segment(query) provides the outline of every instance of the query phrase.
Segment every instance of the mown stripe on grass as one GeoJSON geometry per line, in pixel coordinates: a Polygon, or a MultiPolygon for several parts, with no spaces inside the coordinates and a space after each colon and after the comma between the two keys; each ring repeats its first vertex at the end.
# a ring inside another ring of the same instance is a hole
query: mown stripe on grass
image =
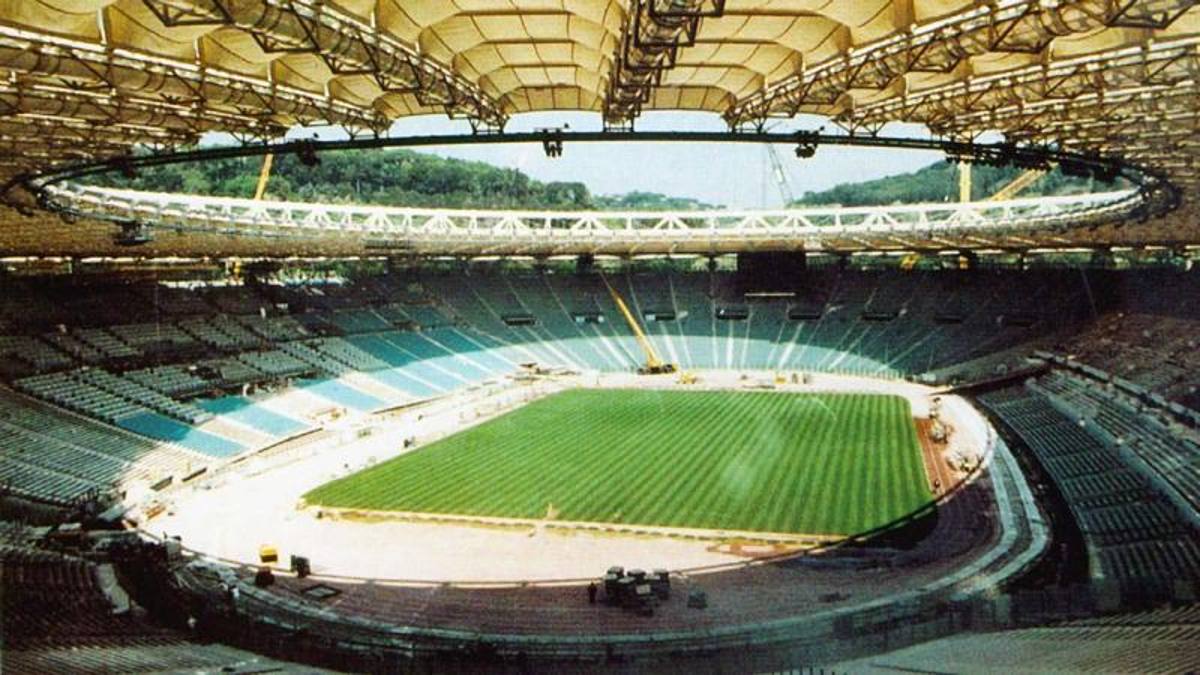
{"type": "Polygon", "coordinates": [[[818,533],[850,533],[876,527],[913,510],[930,499],[907,401],[899,398],[859,394],[785,394],[770,392],[691,392],[635,390],[574,390],[543,399],[416,451],[320,487],[305,495],[309,502],[342,507],[532,518],[541,518],[552,503],[561,519],[655,525],[818,533]]]}

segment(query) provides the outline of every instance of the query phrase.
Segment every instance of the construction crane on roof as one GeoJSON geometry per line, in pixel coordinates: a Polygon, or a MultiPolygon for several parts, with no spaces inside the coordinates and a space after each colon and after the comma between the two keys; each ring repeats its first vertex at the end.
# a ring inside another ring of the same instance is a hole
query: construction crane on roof
{"type": "MultiPolygon", "coordinates": [[[[771,166],[772,176],[783,202],[783,207],[787,208],[796,200],[786,171],[775,144],[768,143],[764,145],[766,154],[771,166]]],[[[763,130],[770,131],[779,124],[770,124],[763,130]]]]}
{"type": "Polygon", "coordinates": [[[786,208],[795,202],[795,197],[786,172],[775,145],[768,143],[766,147],[767,154],[771,165],[773,176],[783,202],[783,207],[786,208]]]}
{"type": "Polygon", "coordinates": [[[646,363],[638,370],[639,374],[648,375],[676,373],[677,369],[675,364],[662,362],[652,344],[618,292],[601,272],[600,276],[618,309],[627,322],[646,358],[646,363]]]}

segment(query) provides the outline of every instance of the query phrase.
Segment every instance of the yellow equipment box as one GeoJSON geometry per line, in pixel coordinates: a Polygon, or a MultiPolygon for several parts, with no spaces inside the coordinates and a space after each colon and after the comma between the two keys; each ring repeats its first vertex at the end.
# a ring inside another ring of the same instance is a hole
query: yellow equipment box
{"type": "Polygon", "coordinates": [[[260,546],[259,550],[260,562],[266,564],[278,562],[278,552],[275,546],[266,544],[260,546]]]}

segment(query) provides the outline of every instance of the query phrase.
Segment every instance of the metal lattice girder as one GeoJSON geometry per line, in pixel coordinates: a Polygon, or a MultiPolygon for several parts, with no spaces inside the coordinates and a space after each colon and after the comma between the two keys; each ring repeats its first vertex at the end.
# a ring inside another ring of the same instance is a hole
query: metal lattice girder
{"type": "MultiPolygon", "coordinates": [[[[343,125],[355,138],[380,134],[397,117],[441,112],[469,118],[476,131],[501,129],[508,114],[539,110],[582,110],[603,113],[606,129],[629,127],[644,108],[724,112],[731,126],[758,125],[769,115],[815,112],[832,116],[845,130],[875,133],[888,121],[927,122],[935,132],[968,139],[989,128],[1082,148],[1085,141],[1119,153],[1142,147],[1130,133],[1103,139],[1081,126],[1079,139],[1035,134],[1038,128],[1075,133],[1061,121],[1126,116],[1124,93],[1145,86],[1186,110],[1200,107],[1167,90],[1196,86],[1195,49],[1184,44],[1200,32],[1198,0],[880,0],[869,2],[816,0],[388,0],[12,0],[0,3],[0,77],[18,90],[0,98],[0,117],[35,117],[98,127],[125,123],[130,143],[172,144],[210,130],[232,132],[239,140],[271,138],[298,124],[343,125]]],[[[1168,111],[1137,101],[1138,110],[1155,114],[1168,111]]],[[[26,171],[42,169],[32,157],[26,171]]]]}
{"type": "Polygon", "coordinates": [[[123,124],[162,129],[189,138],[194,138],[207,131],[224,131],[239,132],[260,137],[272,137],[281,135],[285,128],[273,122],[235,113],[203,109],[198,111],[189,104],[169,104],[161,101],[136,98],[105,90],[74,89],[28,81],[10,82],[0,83],[0,119],[12,116],[37,116],[81,120],[97,124],[118,125],[123,124]]]}
{"type": "Polygon", "coordinates": [[[329,245],[371,239],[401,242],[411,250],[427,254],[511,252],[697,252],[752,249],[756,247],[817,247],[857,238],[867,248],[885,248],[954,237],[1034,236],[1049,231],[1107,223],[1124,218],[1144,204],[1144,195],[1138,190],[1001,201],[846,208],[822,207],[777,211],[596,212],[452,210],[277,202],[174,194],[149,193],[64,183],[50,186],[45,195],[66,213],[92,218],[139,222],[149,227],[247,237],[326,241],[329,245]]]}
{"type": "Polygon", "coordinates": [[[852,127],[889,121],[924,122],[937,132],[951,134],[1007,127],[1003,115],[1017,113],[1021,106],[1040,101],[1055,100],[1068,104],[1075,98],[1112,89],[1155,86],[1169,87],[1194,80],[1200,75],[1200,37],[1191,36],[1169,41],[1157,42],[1052,62],[946,84],[874,103],[861,105],[843,115],[842,120],[852,127]],[[991,112],[994,116],[985,123],[979,116],[991,112]]]}
{"type": "Polygon", "coordinates": [[[1072,96],[1068,101],[1053,99],[1035,101],[1022,101],[1012,106],[960,114],[955,120],[956,129],[986,129],[1003,127],[1009,138],[1022,140],[1042,137],[1044,131],[1066,122],[1082,122],[1158,114],[1178,110],[1188,110],[1200,96],[1200,82],[1182,82],[1173,86],[1139,86],[1126,89],[1109,89],[1072,96]]]}
{"type": "MultiPolygon", "coordinates": [[[[1009,140],[1040,143],[1051,142],[1063,147],[1083,148],[1117,154],[1128,159],[1146,160],[1151,165],[1166,169],[1164,161],[1172,157],[1192,158],[1200,144],[1200,110],[1183,107],[1193,104],[1200,92],[1192,87],[1169,90],[1155,90],[1125,101],[1104,100],[1092,106],[1072,107],[1072,110],[1050,115],[1038,115],[1035,122],[1029,122],[1006,132],[1009,140]]],[[[1170,173],[1174,179],[1181,180],[1195,177],[1194,169],[1182,170],[1185,165],[1175,164],[1170,173]]]]}
{"type": "Polygon", "coordinates": [[[1048,123],[1038,134],[1031,134],[1026,138],[1035,140],[1054,139],[1064,145],[1079,145],[1095,149],[1107,146],[1126,147],[1146,139],[1165,136],[1183,136],[1200,133],[1200,110],[1173,110],[1175,111],[1135,113],[1104,118],[1093,118],[1081,120],[1065,120],[1048,123]]]}
{"type": "Polygon", "coordinates": [[[144,99],[159,99],[171,103],[187,103],[198,116],[209,111],[279,119],[278,126],[285,131],[290,124],[332,124],[355,128],[383,129],[389,122],[374,110],[360,108],[309,92],[214,69],[203,65],[86,44],[0,26],[0,68],[51,78],[63,86],[90,90],[98,85],[144,99]]]}
{"type": "Polygon", "coordinates": [[[1196,4],[1194,0],[1153,0],[1149,1],[1127,0],[1108,0],[1110,11],[1110,25],[1134,28],[1159,29],[1167,27],[1181,15],[1196,4]]]}
{"type": "Polygon", "coordinates": [[[1190,157],[1162,145],[1148,142],[1146,146],[1129,148],[1127,152],[1130,158],[1136,160],[1153,161],[1167,171],[1173,174],[1177,173],[1181,175],[1180,180],[1194,180],[1200,176],[1200,162],[1194,156],[1190,157]]]}
{"type": "Polygon", "coordinates": [[[164,25],[171,26],[192,26],[231,22],[232,18],[225,10],[222,2],[218,0],[156,0],[145,3],[164,25]]]}
{"type": "Polygon", "coordinates": [[[0,153],[16,156],[28,156],[32,153],[42,153],[38,156],[80,160],[122,154],[128,150],[128,144],[117,138],[93,138],[84,143],[72,138],[60,138],[48,136],[11,135],[0,133],[0,153]]]}
{"type": "Polygon", "coordinates": [[[0,135],[16,138],[54,139],[77,145],[85,146],[91,143],[118,144],[127,147],[132,143],[162,148],[194,145],[199,139],[198,135],[173,132],[156,127],[149,127],[120,123],[114,125],[94,123],[80,120],[24,115],[0,117],[0,135]]]}
{"type": "Polygon", "coordinates": [[[427,58],[375,26],[362,21],[331,3],[311,0],[142,0],[167,26],[231,25],[249,33],[266,53],[307,53],[319,56],[334,75],[370,75],[384,92],[413,93],[423,104],[443,107],[451,116],[465,116],[492,127],[503,128],[507,118],[500,105],[472,83],[456,75],[452,70],[427,58]]]}
{"type": "Polygon", "coordinates": [[[1099,28],[1125,26],[1166,27],[1196,2],[1192,0],[1152,0],[1148,1],[1080,0],[1052,4],[1038,0],[1022,0],[1017,2],[989,3],[946,19],[941,18],[913,26],[907,31],[849,51],[823,63],[816,64],[737,103],[723,114],[731,126],[760,122],[770,116],[792,116],[807,109],[820,110],[836,105],[851,89],[883,89],[910,73],[952,73],[966,58],[991,52],[1040,54],[1056,37],[1085,33],[1099,28]]]}
{"type": "MultiPolygon", "coordinates": [[[[1128,123],[1152,117],[1191,116],[1200,108],[1200,37],[1190,36],[1038,65],[954,83],[863,106],[850,111],[843,119],[852,128],[894,120],[926,123],[934,132],[965,138],[984,131],[999,130],[1015,140],[1056,143],[1067,146],[1127,155],[1139,132],[1152,131],[1148,126],[1128,123]],[[1109,124],[1122,126],[1094,132],[1087,131],[1109,124]]],[[[1175,179],[1191,180],[1193,171],[1175,169],[1170,172],[1175,179]]]]}
{"type": "Polygon", "coordinates": [[[675,66],[680,48],[694,44],[701,20],[707,17],[720,17],[725,9],[725,0],[634,0],[616,56],[607,94],[604,103],[604,120],[609,125],[626,125],[639,115],[643,105],[649,101],[653,88],[660,84],[663,72],[675,66]]]}

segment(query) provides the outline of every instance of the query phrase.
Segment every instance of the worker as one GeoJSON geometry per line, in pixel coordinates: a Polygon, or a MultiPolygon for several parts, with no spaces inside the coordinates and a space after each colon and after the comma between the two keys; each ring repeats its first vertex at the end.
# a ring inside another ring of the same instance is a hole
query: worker
{"type": "Polygon", "coordinates": [[[587,590],[589,604],[595,604],[598,590],[597,584],[593,581],[589,583],[587,590]]]}

